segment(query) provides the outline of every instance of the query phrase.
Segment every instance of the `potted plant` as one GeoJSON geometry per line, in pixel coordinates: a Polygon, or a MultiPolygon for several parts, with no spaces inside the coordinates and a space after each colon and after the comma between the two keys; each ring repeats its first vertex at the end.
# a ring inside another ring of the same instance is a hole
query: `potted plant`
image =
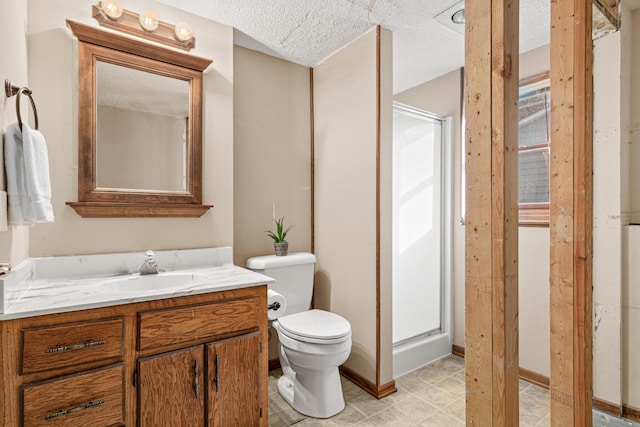
{"type": "Polygon", "coordinates": [[[287,255],[288,249],[288,243],[285,239],[288,232],[292,227],[292,226],[285,229],[284,224],[284,216],[278,219],[274,219],[275,227],[275,231],[269,230],[265,231],[266,234],[274,240],[274,248],[276,256],[283,256],[287,255]]]}

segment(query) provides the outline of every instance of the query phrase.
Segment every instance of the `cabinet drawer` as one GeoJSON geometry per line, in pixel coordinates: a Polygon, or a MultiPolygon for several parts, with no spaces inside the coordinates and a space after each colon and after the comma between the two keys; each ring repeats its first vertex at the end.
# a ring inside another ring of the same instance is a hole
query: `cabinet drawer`
{"type": "Polygon", "coordinates": [[[32,427],[45,426],[85,426],[98,427],[118,425],[124,425],[123,377],[124,373],[123,363],[109,367],[63,377],[39,383],[29,384],[22,386],[23,418],[23,425],[32,427]]]}
{"type": "Polygon", "coordinates": [[[249,330],[259,327],[259,297],[221,302],[138,313],[139,319],[138,350],[144,350],[164,346],[183,343],[187,343],[223,334],[249,330]]]}
{"type": "Polygon", "coordinates": [[[108,359],[117,359],[122,357],[123,326],[124,322],[122,318],[116,318],[89,322],[57,325],[23,330],[22,373],[26,374],[108,359]]]}

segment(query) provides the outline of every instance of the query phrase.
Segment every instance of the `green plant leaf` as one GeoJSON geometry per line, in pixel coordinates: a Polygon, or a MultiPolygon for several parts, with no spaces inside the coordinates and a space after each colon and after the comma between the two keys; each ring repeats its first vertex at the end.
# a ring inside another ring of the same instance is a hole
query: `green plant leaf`
{"type": "Polygon", "coordinates": [[[275,243],[281,243],[285,242],[286,235],[293,226],[289,226],[288,228],[284,229],[284,216],[274,220],[275,226],[275,232],[270,230],[266,230],[265,232],[269,237],[273,239],[275,243]]]}

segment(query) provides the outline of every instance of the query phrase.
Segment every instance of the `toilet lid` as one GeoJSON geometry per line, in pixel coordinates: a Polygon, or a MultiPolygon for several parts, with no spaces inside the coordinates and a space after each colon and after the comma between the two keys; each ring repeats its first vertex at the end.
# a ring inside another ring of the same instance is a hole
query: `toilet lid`
{"type": "Polygon", "coordinates": [[[347,320],[337,314],[321,310],[314,309],[290,315],[283,316],[277,320],[284,333],[288,332],[300,338],[310,338],[316,340],[334,340],[340,338],[347,337],[351,332],[350,324],[347,320]]]}

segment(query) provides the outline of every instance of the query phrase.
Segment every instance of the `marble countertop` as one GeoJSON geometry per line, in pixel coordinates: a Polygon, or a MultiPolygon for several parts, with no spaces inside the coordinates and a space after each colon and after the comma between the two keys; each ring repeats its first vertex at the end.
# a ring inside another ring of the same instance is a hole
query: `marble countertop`
{"type": "Polygon", "coordinates": [[[37,280],[32,283],[28,290],[15,300],[10,302],[10,309],[0,316],[1,320],[72,311],[169,298],[235,289],[273,283],[275,279],[232,265],[210,268],[168,272],[157,276],[165,278],[178,275],[173,285],[165,284],[161,287],[145,287],[137,286],[136,280],[154,279],[153,275],[143,276],[135,275],[100,278],[62,280],[37,280]],[[181,276],[192,273],[195,275],[195,279],[184,281],[181,276]]]}
{"type": "Polygon", "coordinates": [[[6,306],[4,313],[0,314],[0,320],[4,320],[103,307],[131,303],[215,292],[273,283],[275,279],[228,263],[221,265],[206,267],[201,266],[179,269],[147,275],[131,274],[117,274],[99,277],[51,277],[43,278],[33,277],[28,282],[28,287],[19,292],[5,294],[6,306]]]}

